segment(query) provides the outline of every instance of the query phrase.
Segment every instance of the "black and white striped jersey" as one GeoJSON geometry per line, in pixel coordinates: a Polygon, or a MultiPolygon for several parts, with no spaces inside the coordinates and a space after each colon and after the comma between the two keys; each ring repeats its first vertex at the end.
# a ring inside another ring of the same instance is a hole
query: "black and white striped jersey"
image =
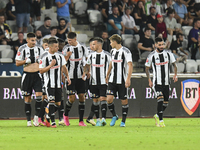
{"type": "Polygon", "coordinates": [[[132,62],[132,55],[129,49],[123,46],[118,50],[116,49],[112,49],[110,53],[111,53],[111,57],[112,65],[111,73],[109,78],[109,82],[117,84],[121,84],[125,82],[127,78],[129,66],[128,68],[128,62],[132,62]]]}
{"type": "Polygon", "coordinates": [[[71,51],[72,53],[72,54],[69,58],[68,62],[67,63],[67,67],[69,72],[69,76],[71,80],[72,79],[82,78],[83,71],[83,67],[86,62],[85,61],[88,56],[88,52],[87,48],[83,45],[82,46],[79,42],[77,45],[78,46],[73,46],[67,45],[63,48],[63,52],[62,52],[65,57],[67,54],[67,52],[71,51]]]}
{"type": "Polygon", "coordinates": [[[104,85],[106,84],[105,77],[106,79],[106,74],[108,70],[109,64],[111,60],[111,54],[108,52],[103,50],[102,52],[98,53],[95,51],[96,52],[91,52],[89,56],[88,55],[87,64],[90,65],[91,65],[91,76],[90,81],[91,79],[91,85],[104,85]]]}
{"type": "Polygon", "coordinates": [[[44,80],[44,85],[45,87],[56,88],[61,88],[61,80],[62,82],[61,73],[61,69],[63,65],[66,65],[66,61],[62,53],[61,52],[57,52],[53,54],[50,54],[50,53],[46,51],[47,52],[44,52],[41,56],[39,60],[39,68],[44,68],[50,65],[52,60],[54,59],[56,60],[56,64],[52,67],[51,67],[49,71],[48,71],[43,74],[44,80]]]}
{"type": "Polygon", "coordinates": [[[88,53],[88,57],[90,53],[93,52],[90,47],[87,47],[88,53]]]}
{"type": "Polygon", "coordinates": [[[15,60],[25,60],[30,57],[34,58],[34,63],[37,62],[41,54],[43,54],[44,51],[42,47],[35,46],[31,48],[27,46],[29,45],[25,44],[21,46],[20,46],[16,55],[15,60]]]}
{"type": "Polygon", "coordinates": [[[147,58],[145,65],[145,66],[150,67],[152,66],[153,72],[153,85],[169,85],[170,83],[170,75],[169,77],[170,71],[170,64],[175,62],[176,60],[174,56],[171,52],[172,51],[164,50],[161,52],[160,53],[155,50],[156,51],[151,52],[147,58]]]}

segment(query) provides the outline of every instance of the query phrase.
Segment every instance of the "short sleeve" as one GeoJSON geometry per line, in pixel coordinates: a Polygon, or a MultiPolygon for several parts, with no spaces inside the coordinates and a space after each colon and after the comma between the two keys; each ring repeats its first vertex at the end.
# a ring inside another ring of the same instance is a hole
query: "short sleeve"
{"type": "Polygon", "coordinates": [[[174,56],[171,52],[169,52],[170,58],[170,63],[172,63],[176,62],[176,60],[174,56]]]}
{"type": "Polygon", "coordinates": [[[132,62],[132,55],[130,51],[125,53],[126,54],[125,58],[126,56],[127,63],[130,62],[132,62]]]}
{"type": "Polygon", "coordinates": [[[45,58],[47,57],[42,57],[44,58],[39,59],[39,68],[45,68],[46,66],[46,59],[45,58]]]}
{"type": "Polygon", "coordinates": [[[70,47],[66,45],[63,49],[62,52],[63,55],[66,56],[67,56],[67,52],[71,51],[70,50],[70,47]]]}
{"type": "Polygon", "coordinates": [[[88,57],[88,49],[85,45],[84,47],[85,51],[85,54],[84,54],[87,59],[88,57]]]}
{"type": "Polygon", "coordinates": [[[62,59],[62,66],[66,65],[67,63],[63,55],[60,55],[62,59]]]}
{"type": "Polygon", "coordinates": [[[146,60],[145,65],[146,67],[150,67],[152,63],[152,57],[149,55],[146,60]]]}
{"type": "Polygon", "coordinates": [[[90,54],[88,57],[86,64],[91,65],[91,59],[92,55],[90,54]]]}
{"type": "Polygon", "coordinates": [[[25,60],[23,53],[24,49],[22,46],[18,49],[18,51],[16,55],[15,60],[25,60]]]}

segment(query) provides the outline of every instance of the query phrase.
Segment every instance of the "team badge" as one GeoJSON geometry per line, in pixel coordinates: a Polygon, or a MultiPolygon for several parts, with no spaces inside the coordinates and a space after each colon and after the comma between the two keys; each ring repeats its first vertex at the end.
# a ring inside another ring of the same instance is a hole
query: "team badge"
{"type": "Polygon", "coordinates": [[[199,80],[191,79],[187,79],[189,80],[185,80],[181,82],[181,95],[180,99],[183,106],[183,107],[188,114],[191,115],[195,112],[199,105],[200,101],[200,90],[199,86],[200,82],[199,80]]]}
{"type": "Polygon", "coordinates": [[[147,58],[146,62],[147,64],[149,60],[147,58]]]}
{"type": "Polygon", "coordinates": [[[41,61],[40,59],[39,64],[42,64],[42,60],[41,61]]]}
{"type": "Polygon", "coordinates": [[[18,51],[17,54],[19,56],[22,54],[18,51]]]}

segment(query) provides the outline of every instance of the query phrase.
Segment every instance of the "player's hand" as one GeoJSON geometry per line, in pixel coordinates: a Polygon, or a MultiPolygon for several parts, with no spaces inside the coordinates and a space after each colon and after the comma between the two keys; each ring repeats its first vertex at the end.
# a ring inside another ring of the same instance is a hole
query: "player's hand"
{"type": "Polygon", "coordinates": [[[178,81],[178,79],[177,75],[174,75],[173,77],[174,83],[178,81]]]}
{"type": "Polygon", "coordinates": [[[105,79],[107,84],[108,84],[108,77],[105,78],[107,79],[105,79]]]}
{"type": "Polygon", "coordinates": [[[67,80],[68,86],[71,85],[71,81],[68,75],[67,80]]]}
{"type": "Polygon", "coordinates": [[[56,60],[54,58],[51,62],[50,66],[52,67],[56,64],[56,60]]]}
{"type": "Polygon", "coordinates": [[[153,84],[150,78],[149,80],[149,87],[153,87],[153,84]]]}
{"type": "Polygon", "coordinates": [[[31,63],[31,59],[29,58],[24,59],[26,60],[26,64],[27,64],[31,63]]]}
{"type": "Polygon", "coordinates": [[[88,71],[87,75],[87,79],[89,79],[91,75],[88,71]]]}
{"type": "Polygon", "coordinates": [[[84,80],[86,80],[86,76],[84,72],[83,71],[82,80],[86,81],[84,80]]]}
{"type": "Polygon", "coordinates": [[[127,79],[125,83],[125,87],[128,88],[129,87],[131,83],[130,79],[127,79]]]}

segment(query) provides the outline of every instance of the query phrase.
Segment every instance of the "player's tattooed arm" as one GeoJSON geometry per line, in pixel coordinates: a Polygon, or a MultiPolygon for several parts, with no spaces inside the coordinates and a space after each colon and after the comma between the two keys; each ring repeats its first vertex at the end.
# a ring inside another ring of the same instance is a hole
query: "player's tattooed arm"
{"type": "Polygon", "coordinates": [[[173,78],[174,82],[177,82],[178,81],[177,72],[177,68],[176,63],[172,63],[174,70],[174,74],[173,78]]]}
{"type": "Polygon", "coordinates": [[[146,67],[145,72],[146,70],[146,74],[149,84],[149,86],[152,87],[153,85],[152,81],[151,81],[149,69],[151,67],[146,67]]]}

